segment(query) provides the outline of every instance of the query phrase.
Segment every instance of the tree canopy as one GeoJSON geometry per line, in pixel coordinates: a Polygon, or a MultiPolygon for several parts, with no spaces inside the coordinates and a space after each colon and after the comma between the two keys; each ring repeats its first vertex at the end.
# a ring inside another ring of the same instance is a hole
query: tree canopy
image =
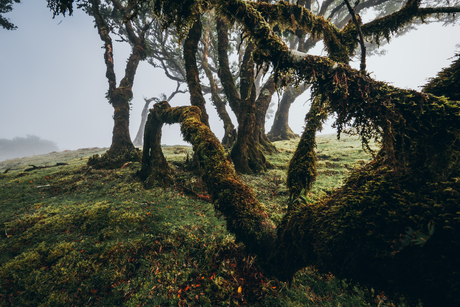
{"type": "Polygon", "coordinates": [[[17,27],[1,14],[4,14],[9,12],[13,9],[12,8],[13,3],[20,3],[20,0],[0,0],[0,27],[1,25],[3,29],[9,30],[13,30],[17,28],[17,27]]]}

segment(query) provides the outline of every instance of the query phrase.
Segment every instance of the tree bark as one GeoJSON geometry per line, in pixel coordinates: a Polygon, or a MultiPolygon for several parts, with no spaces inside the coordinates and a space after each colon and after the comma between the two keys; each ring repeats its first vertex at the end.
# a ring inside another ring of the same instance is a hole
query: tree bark
{"type": "MultiPolygon", "coordinates": [[[[114,109],[114,125],[112,135],[112,143],[109,149],[101,158],[93,157],[88,161],[88,165],[98,168],[116,168],[121,166],[128,161],[140,161],[140,157],[135,148],[131,140],[129,129],[129,112],[130,107],[129,103],[133,96],[132,89],[135,74],[140,61],[145,56],[144,37],[146,29],[142,29],[141,34],[137,36],[130,22],[125,22],[125,27],[128,38],[133,45],[132,50],[127,62],[125,70],[125,75],[117,88],[114,68],[113,47],[108,24],[99,10],[99,0],[91,0],[91,6],[97,28],[101,39],[104,43],[104,47],[105,51],[104,56],[106,67],[106,76],[109,82],[108,97],[109,101],[114,109]]],[[[117,1],[112,2],[120,11],[124,12],[125,8],[117,1]]]]}
{"type": "Polygon", "coordinates": [[[204,123],[209,127],[208,116],[205,107],[205,100],[203,96],[199,78],[199,73],[196,61],[196,55],[198,48],[198,43],[201,37],[202,25],[199,16],[189,31],[188,35],[184,43],[184,57],[186,69],[186,77],[189,90],[190,93],[191,105],[199,107],[201,111],[203,124],[204,123]]]}
{"type": "Polygon", "coordinates": [[[323,103],[320,97],[317,97],[312,104],[310,110],[305,117],[306,126],[295,152],[289,164],[288,173],[286,183],[292,199],[300,196],[303,190],[305,194],[310,191],[313,184],[317,176],[317,158],[315,148],[316,150],[316,132],[322,128],[323,121],[326,120],[328,114],[322,104],[323,103]]]}
{"type": "Polygon", "coordinates": [[[239,94],[229,66],[229,61],[227,52],[229,44],[228,39],[228,31],[229,31],[227,23],[224,19],[217,17],[216,25],[217,29],[218,39],[218,75],[220,79],[226,95],[230,106],[233,111],[238,119],[240,112],[240,104],[241,98],[239,94]]]}
{"type": "MultiPolygon", "coordinates": [[[[167,123],[180,122],[183,139],[192,143],[195,152],[203,163],[201,175],[215,206],[226,218],[228,230],[235,234],[236,240],[244,243],[249,252],[257,255],[260,264],[268,274],[272,274],[283,280],[290,280],[296,271],[308,265],[313,265],[322,272],[331,272],[339,278],[347,278],[389,293],[402,293],[412,299],[422,298],[426,306],[454,306],[460,303],[458,296],[460,265],[457,252],[460,247],[460,222],[456,217],[460,198],[457,168],[446,168],[442,182],[426,173],[439,172],[428,168],[420,168],[420,161],[411,160],[406,173],[396,172],[388,163],[391,158],[386,150],[382,149],[376,159],[361,170],[353,173],[344,186],[330,197],[314,204],[297,203],[290,206],[280,225],[276,228],[263,207],[255,198],[254,192],[237,177],[220,143],[208,128],[200,120],[200,110],[196,107],[171,108],[165,101],[155,108],[158,118],[167,123]],[[409,226],[415,230],[411,235],[402,235],[409,226]],[[428,225],[437,225],[434,234],[428,225]],[[423,248],[410,245],[423,243],[423,248]]],[[[394,128],[398,131],[398,137],[392,138],[395,148],[399,148],[402,134],[408,133],[416,148],[406,150],[418,150],[419,145],[423,147],[447,127],[452,134],[459,135],[459,106],[433,96],[426,97],[421,101],[414,91],[401,90],[389,110],[386,97],[395,95],[395,89],[373,81],[360,85],[382,98],[371,101],[366,112],[375,111],[383,117],[387,115],[382,110],[399,113],[408,119],[421,108],[425,111],[418,120],[435,124],[419,135],[413,128],[419,126],[416,120],[399,120],[394,128]],[[428,135],[432,135],[429,141],[424,140],[428,135]],[[448,126],[438,126],[441,122],[448,126]]],[[[444,155],[447,145],[433,144],[434,153],[444,155]]],[[[457,144],[453,150],[460,152],[457,144]]]]}
{"type": "MultiPolygon", "coordinates": [[[[169,109],[165,107],[162,117],[174,118],[181,123],[181,130],[186,140],[192,142],[196,154],[204,158],[202,176],[216,207],[226,218],[227,228],[235,234],[236,240],[244,243],[250,253],[255,253],[264,269],[284,280],[290,280],[299,268],[314,264],[320,271],[326,272],[386,291],[402,293],[416,300],[420,298],[425,301],[425,306],[460,306],[460,263],[457,258],[460,247],[460,220],[457,213],[460,200],[459,170],[460,142],[460,104],[445,99],[408,90],[397,89],[382,82],[377,82],[344,64],[338,64],[326,58],[310,56],[290,51],[282,41],[275,36],[260,15],[253,12],[253,7],[245,1],[229,0],[221,10],[229,9],[232,17],[246,25],[248,32],[254,32],[255,39],[262,50],[260,56],[278,64],[279,69],[294,72],[312,83],[316,97],[321,96],[328,101],[328,112],[336,112],[338,116],[336,123],[339,131],[350,126],[362,137],[364,144],[373,136],[381,136],[382,147],[375,159],[361,170],[353,173],[344,186],[329,197],[314,204],[306,204],[299,201],[297,206],[291,206],[277,230],[262,206],[255,200],[253,192],[239,180],[225,157],[223,148],[205,125],[200,122],[199,108],[169,109]],[[433,233],[432,224],[438,225],[433,233]],[[420,244],[421,248],[411,245],[420,244]]],[[[253,108],[253,104],[245,103],[241,111],[245,119],[246,109],[253,108]]]]}
{"type": "Polygon", "coordinates": [[[236,130],[228,113],[227,114],[226,105],[219,95],[219,91],[218,87],[208,63],[208,57],[210,40],[209,37],[209,31],[206,34],[204,50],[202,55],[203,59],[202,63],[202,67],[210,83],[211,94],[213,103],[219,116],[223,122],[224,126],[224,136],[222,140],[222,145],[227,148],[231,147],[235,141],[237,134],[236,130]]]}
{"type": "Polygon", "coordinates": [[[255,103],[256,104],[255,117],[255,132],[254,136],[255,142],[260,144],[260,146],[264,153],[271,154],[277,152],[276,148],[270,141],[267,136],[265,132],[265,122],[267,111],[269,107],[272,97],[276,89],[275,85],[275,81],[273,76],[271,76],[262,87],[259,92],[258,98],[255,103]]]}
{"type": "Polygon", "coordinates": [[[173,182],[172,172],[162,152],[161,145],[162,127],[164,123],[173,123],[166,118],[162,118],[158,115],[163,104],[155,104],[153,109],[150,112],[148,116],[144,138],[142,165],[141,169],[138,173],[138,175],[144,182],[145,188],[151,188],[158,184],[163,186],[172,184],[173,182]]]}
{"type": "Polygon", "coordinates": [[[289,113],[290,107],[297,97],[301,95],[304,92],[291,86],[287,86],[276,112],[274,122],[269,133],[267,135],[270,141],[275,141],[286,140],[293,139],[299,136],[293,132],[289,126],[289,113]]]}
{"type": "MultiPolygon", "coordinates": [[[[241,98],[239,107],[238,128],[238,134],[237,139],[233,147],[230,155],[235,167],[236,171],[242,173],[249,174],[266,171],[267,169],[273,167],[266,159],[259,142],[260,136],[260,131],[261,127],[257,126],[256,107],[256,90],[254,80],[254,64],[252,54],[255,46],[250,42],[246,48],[241,67],[241,77],[240,94],[241,98]]],[[[265,117],[265,113],[262,115],[265,117]]],[[[274,92],[274,84],[273,89],[274,92]]]]}
{"type": "Polygon", "coordinates": [[[148,105],[149,107],[150,102],[154,100],[156,98],[145,99],[144,97],[145,103],[145,104],[141,114],[141,122],[136,136],[133,142],[134,146],[142,146],[143,144],[143,138],[149,110],[148,105]]]}

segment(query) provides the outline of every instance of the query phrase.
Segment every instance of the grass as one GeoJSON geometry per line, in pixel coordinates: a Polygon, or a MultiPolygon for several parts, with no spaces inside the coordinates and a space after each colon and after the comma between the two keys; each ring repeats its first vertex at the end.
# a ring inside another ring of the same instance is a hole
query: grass
{"type": "MultiPolygon", "coordinates": [[[[319,274],[312,266],[299,271],[290,285],[264,275],[253,256],[246,253],[243,245],[235,243],[234,238],[225,228],[225,220],[214,209],[199,178],[185,170],[184,161],[192,148],[181,146],[164,146],[164,152],[176,173],[176,186],[146,190],[134,175],[141,165],[133,163],[119,170],[93,170],[86,167],[88,156],[105,151],[99,148],[37,156],[0,162],[0,306],[394,306],[394,302],[378,291],[364,289],[345,280],[339,280],[330,274],[319,274]],[[59,162],[69,164],[24,172],[28,165],[53,165],[59,162]]],[[[318,138],[319,178],[308,198],[313,201],[339,186],[350,170],[370,159],[363,153],[358,139],[344,138],[338,142],[333,135],[318,138]]],[[[256,176],[242,176],[245,181],[254,188],[261,202],[265,204],[275,222],[280,220],[286,208],[287,196],[285,181],[288,162],[295,148],[296,141],[275,143],[280,152],[267,158],[279,168],[256,176]]]]}

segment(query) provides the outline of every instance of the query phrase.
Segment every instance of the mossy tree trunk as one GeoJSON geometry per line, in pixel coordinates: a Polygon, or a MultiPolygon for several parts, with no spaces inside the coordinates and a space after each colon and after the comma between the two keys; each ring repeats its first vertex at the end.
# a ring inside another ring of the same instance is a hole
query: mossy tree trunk
{"type": "Polygon", "coordinates": [[[292,199],[297,198],[303,190],[305,194],[309,192],[317,176],[316,136],[316,132],[322,128],[323,121],[327,118],[327,114],[326,110],[322,105],[322,101],[320,97],[317,97],[312,104],[310,110],[305,117],[306,126],[292,158],[289,164],[287,179],[286,183],[289,190],[290,195],[292,199]]]}
{"type": "MultiPolygon", "coordinates": [[[[140,161],[140,156],[136,150],[131,140],[129,129],[129,121],[130,101],[133,96],[132,89],[137,68],[141,59],[145,57],[145,35],[148,25],[141,29],[136,33],[131,21],[127,21],[124,25],[128,40],[132,45],[132,51],[128,59],[125,70],[125,74],[118,87],[114,69],[113,46],[108,25],[104,15],[100,12],[99,8],[100,2],[97,0],[91,0],[91,7],[97,29],[101,39],[104,43],[104,47],[105,51],[104,56],[106,67],[106,75],[109,84],[108,95],[108,99],[114,109],[114,124],[112,136],[112,143],[108,151],[100,158],[95,156],[88,161],[88,165],[98,168],[116,168],[121,166],[128,161],[140,161]]],[[[126,9],[117,1],[113,1],[114,7],[126,17],[128,13],[126,9]]]]}
{"type": "Polygon", "coordinates": [[[115,156],[126,151],[134,150],[134,146],[131,140],[129,129],[129,101],[131,100],[132,94],[131,89],[123,89],[117,88],[114,92],[110,97],[111,103],[114,109],[114,113],[113,117],[114,121],[114,125],[112,135],[112,143],[107,153],[110,155],[115,156]]]}
{"type": "Polygon", "coordinates": [[[228,30],[229,32],[228,24],[226,20],[216,16],[216,25],[218,40],[218,75],[220,79],[223,88],[229,104],[232,110],[238,119],[240,112],[240,102],[241,98],[236,85],[234,78],[230,69],[228,54],[229,41],[228,36],[228,30]]]}
{"type": "Polygon", "coordinates": [[[219,66],[219,76],[230,106],[236,115],[238,122],[238,133],[236,141],[231,152],[231,158],[235,164],[235,168],[238,172],[250,174],[256,172],[266,171],[269,168],[273,167],[267,160],[263,151],[264,150],[268,153],[274,152],[276,149],[265,136],[265,116],[272,96],[275,90],[274,78],[270,78],[263,86],[257,98],[254,80],[254,65],[253,56],[254,46],[250,41],[247,45],[241,66],[240,75],[240,86],[238,91],[234,78],[230,71],[227,51],[228,47],[228,27],[226,21],[222,19],[217,19],[218,44],[219,66]]]}
{"type": "Polygon", "coordinates": [[[255,142],[260,144],[261,149],[266,153],[271,154],[277,152],[276,148],[270,141],[265,132],[265,127],[266,115],[273,95],[276,89],[274,77],[272,75],[265,83],[260,90],[258,97],[255,103],[255,132],[254,136],[255,142]]]}
{"type": "MultiPolygon", "coordinates": [[[[256,89],[254,81],[255,76],[254,71],[253,53],[254,45],[249,42],[244,55],[240,73],[241,77],[240,92],[241,98],[239,106],[238,125],[238,132],[237,139],[233,147],[230,155],[237,172],[248,174],[266,171],[273,166],[266,160],[260,140],[261,127],[257,117],[256,95],[256,89]]],[[[271,98],[270,91],[274,92],[274,83],[272,86],[268,85],[265,89],[268,95],[263,95],[260,102],[259,115],[264,108],[263,104],[269,104],[269,99],[271,98]]],[[[265,119],[265,112],[263,116],[265,119]]]]}
{"type": "Polygon", "coordinates": [[[205,34],[203,51],[202,58],[202,67],[210,83],[210,87],[212,98],[213,103],[220,118],[223,122],[224,126],[224,135],[222,141],[222,145],[227,148],[231,147],[235,141],[237,133],[235,128],[229,115],[226,109],[226,105],[219,95],[219,91],[218,87],[208,63],[208,58],[210,45],[212,41],[210,37],[210,31],[209,26],[205,34]]]}
{"type": "Polygon", "coordinates": [[[165,158],[161,149],[161,144],[162,128],[164,123],[175,123],[173,122],[168,122],[168,118],[162,118],[158,115],[161,111],[162,104],[155,104],[153,109],[149,113],[146,125],[143,148],[142,165],[141,169],[138,173],[139,177],[143,180],[146,187],[150,188],[156,185],[169,185],[173,183],[172,171],[169,166],[165,158]]]}
{"type": "Polygon", "coordinates": [[[204,123],[209,126],[208,116],[205,107],[205,100],[203,96],[199,78],[199,73],[196,59],[196,55],[198,48],[198,44],[201,37],[202,25],[199,15],[190,30],[187,37],[184,43],[184,56],[186,72],[186,77],[189,90],[190,93],[191,105],[199,107],[201,111],[203,124],[204,123]]]}
{"type": "MultiPolygon", "coordinates": [[[[228,229],[235,234],[236,240],[243,242],[249,251],[256,254],[259,262],[266,271],[285,280],[291,279],[296,271],[308,265],[314,265],[320,270],[389,292],[402,293],[416,300],[420,298],[429,306],[460,306],[460,264],[457,253],[460,248],[460,220],[458,216],[458,204],[460,200],[459,167],[460,143],[460,104],[447,99],[394,88],[382,82],[376,82],[364,73],[353,70],[347,65],[336,63],[326,58],[294,53],[276,36],[250,2],[229,0],[220,8],[220,12],[243,24],[260,49],[258,61],[266,60],[277,64],[280,71],[295,73],[300,78],[312,83],[315,96],[328,101],[327,111],[338,113],[336,124],[339,132],[346,128],[354,128],[365,143],[374,137],[380,137],[382,147],[375,159],[361,170],[353,173],[344,186],[331,196],[311,205],[298,201],[295,207],[291,206],[277,229],[269,219],[269,215],[254,197],[253,192],[239,180],[225,157],[223,148],[200,120],[199,109],[192,107],[183,110],[165,108],[162,117],[177,116],[185,139],[193,144],[196,154],[205,157],[202,176],[217,209],[225,215],[228,229]]],[[[284,1],[272,6],[278,15],[286,7],[287,22],[293,19],[308,23],[309,30],[323,28],[328,50],[336,61],[346,61],[355,42],[350,40],[348,45],[342,45],[341,40],[346,36],[356,37],[352,25],[343,32],[328,26],[327,21],[309,16],[310,12],[294,9],[284,1]],[[290,18],[295,12],[304,17],[290,18]]],[[[392,31],[412,20],[413,16],[425,16],[417,8],[418,1],[409,1],[404,10],[363,28],[364,34],[374,31],[376,38],[390,31],[372,29],[376,24],[392,25],[392,31]]],[[[255,108],[252,104],[243,105],[245,109],[255,108]]]]}
{"type": "MultiPolygon", "coordinates": [[[[460,135],[460,105],[432,96],[419,97],[412,91],[402,90],[396,91],[382,83],[367,83],[368,79],[360,79],[361,86],[383,98],[367,103],[366,112],[388,115],[383,112],[388,104],[386,97],[395,95],[389,115],[395,112],[401,115],[398,121],[392,121],[397,135],[393,139],[393,145],[382,149],[375,159],[361,170],[352,174],[343,187],[330,197],[314,204],[297,203],[291,206],[278,227],[273,224],[264,208],[256,199],[253,191],[240,180],[225,155],[224,149],[206,125],[201,123],[199,109],[195,107],[170,108],[166,101],[154,108],[158,118],[167,123],[180,122],[184,139],[192,143],[195,153],[203,162],[201,176],[216,207],[226,218],[228,230],[235,234],[237,241],[243,242],[249,251],[257,255],[261,266],[269,273],[283,280],[290,280],[296,271],[308,265],[313,265],[322,272],[331,272],[339,278],[346,278],[391,293],[402,293],[411,299],[423,298],[426,306],[455,305],[459,303],[458,297],[460,266],[456,252],[460,247],[460,220],[456,218],[460,196],[458,161],[452,158],[460,151],[459,144],[443,143],[455,135],[460,135]],[[412,159],[404,166],[405,172],[396,172],[390,161],[394,158],[387,148],[398,148],[395,158],[411,157],[432,142],[433,146],[427,151],[430,155],[412,159]],[[434,162],[436,169],[421,166],[433,157],[437,160],[439,154],[444,157],[442,163],[434,162]],[[400,140],[404,139],[404,134],[409,137],[413,146],[401,146],[400,140]],[[417,118],[420,122],[408,119],[422,108],[426,111],[417,118]],[[428,127],[421,123],[434,123],[431,129],[414,131],[414,127],[428,127]],[[444,135],[443,139],[433,143],[440,133],[444,135]],[[404,233],[409,227],[415,231],[404,233]],[[411,246],[420,243],[423,247],[411,246]],[[433,224],[436,228],[433,234],[433,224]]],[[[386,122],[374,117],[378,125],[386,122]]],[[[392,133],[382,126],[381,132],[392,133]]],[[[361,95],[350,95],[351,101],[361,95]]],[[[331,82],[330,87],[335,88],[336,84],[331,82]]]]}

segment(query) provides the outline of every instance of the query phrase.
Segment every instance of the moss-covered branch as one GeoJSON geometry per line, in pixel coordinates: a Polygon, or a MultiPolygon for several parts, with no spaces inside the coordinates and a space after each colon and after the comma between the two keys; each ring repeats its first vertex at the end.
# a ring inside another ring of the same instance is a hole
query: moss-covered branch
{"type": "Polygon", "coordinates": [[[288,174],[286,183],[291,197],[298,197],[301,193],[302,190],[309,192],[317,176],[316,136],[316,132],[322,128],[322,124],[326,119],[328,114],[323,104],[321,97],[317,97],[313,102],[309,111],[305,118],[306,126],[295,152],[289,164],[288,174]]]}
{"type": "Polygon", "coordinates": [[[406,4],[398,11],[386,16],[382,17],[363,25],[362,28],[363,34],[367,40],[379,44],[382,38],[389,40],[392,35],[397,32],[417,18],[422,19],[430,15],[439,14],[451,14],[460,12],[460,7],[447,7],[425,8],[420,7],[421,0],[408,0],[406,4]]]}
{"type": "MultiPolygon", "coordinates": [[[[109,27],[106,22],[99,10],[99,0],[91,0],[91,6],[92,12],[94,16],[96,26],[101,39],[104,43],[104,47],[105,51],[104,54],[104,58],[106,66],[106,76],[108,80],[109,84],[109,94],[115,90],[117,86],[116,83],[116,78],[114,70],[113,45],[110,35],[109,27]]],[[[70,14],[72,11],[70,8],[70,14]]]]}
{"type": "MultiPolygon", "coordinates": [[[[201,111],[196,107],[187,107],[171,108],[167,102],[163,102],[156,104],[150,116],[157,119],[147,123],[154,127],[161,126],[162,122],[169,123],[177,122],[181,124],[181,131],[184,139],[192,144],[195,154],[201,162],[201,176],[207,187],[209,195],[214,202],[216,209],[223,213],[227,221],[227,229],[235,234],[237,240],[243,242],[250,252],[254,253],[265,259],[271,250],[275,234],[275,226],[268,216],[263,205],[258,202],[252,189],[243,183],[236,174],[233,167],[226,157],[224,149],[218,140],[207,126],[201,122],[201,111]]],[[[146,129],[145,143],[150,142],[150,148],[157,148],[161,151],[158,137],[152,138],[147,137],[151,130],[146,129]]],[[[142,172],[142,178],[149,178],[153,162],[146,162],[147,167],[142,172]]],[[[147,161],[152,156],[144,149],[144,159],[147,161]]]]}

